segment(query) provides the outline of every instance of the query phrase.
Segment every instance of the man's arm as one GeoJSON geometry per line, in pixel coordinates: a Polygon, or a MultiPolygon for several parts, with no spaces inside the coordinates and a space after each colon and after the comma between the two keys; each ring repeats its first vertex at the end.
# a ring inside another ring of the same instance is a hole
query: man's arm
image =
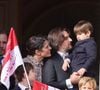
{"type": "Polygon", "coordinates": [[[66,83],[66,81],[64,80],[58,82],[57,79],[57,78],[54,66],[52,60],[48,60],[48,62],[47,60],[43,68],[43,83],[47,84],[54,87],[61,89],[63,89],[67,88],[66,83]]]}

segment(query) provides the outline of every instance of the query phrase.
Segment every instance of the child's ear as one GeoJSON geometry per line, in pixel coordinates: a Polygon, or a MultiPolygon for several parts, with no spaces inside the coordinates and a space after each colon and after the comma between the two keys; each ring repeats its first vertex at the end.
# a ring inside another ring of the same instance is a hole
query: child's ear
{"type": "Polygon", "coordinates": [[[89,36],[90,38],[91,33],[89,30],[87,33],[88,38],[89,36]]]}

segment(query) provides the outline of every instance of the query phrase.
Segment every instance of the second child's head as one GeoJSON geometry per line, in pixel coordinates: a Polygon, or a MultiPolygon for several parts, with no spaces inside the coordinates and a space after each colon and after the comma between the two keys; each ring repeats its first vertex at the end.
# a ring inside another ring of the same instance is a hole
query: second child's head
{"type": "Polygon", "coordinates": [[[74,27],[74,32],[76,35],[76,37],[78,41],[83,40],[90,38],[93,31],[93,27],[91,23],[90,22],[85,20],[82,20],[78,22],[74,27]]]}
{"type": "Polygon", "coordinates": [[[78,86],[79,86],[79,90],[96,90],[97,85],[96,84],[96,80],[94,78],[90,77],[87,77],[86,76],[82,77],[79,81],[78,86]]]}
{"type": "Polygon", "coordinates": [[[22,82],[27,85],[28,85],[27,78],[26,79],[26,74],[27,73],[28,78],[31,85],[32,85],[34,80],[35,80],[35,75],[34,68],[31,63],[25,62],[24,64],[26,71],[26,73],[25,74],[25,71],[23,67],[23,65],[20,65],[15,71],[15,76],[17,80],[17,81],[21,83],[22,82]]]}

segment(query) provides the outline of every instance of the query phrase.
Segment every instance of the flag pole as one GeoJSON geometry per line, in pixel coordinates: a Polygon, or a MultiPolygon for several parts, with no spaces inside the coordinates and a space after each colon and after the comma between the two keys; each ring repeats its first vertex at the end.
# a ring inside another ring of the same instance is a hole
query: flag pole
{"type": "Polygon", "coordinates": [[[25,74],[27,81],[29,88],[29,90],[32,90],[28,77],[25,67],[24,63],[23,62],[23,67],[25,74]]]}

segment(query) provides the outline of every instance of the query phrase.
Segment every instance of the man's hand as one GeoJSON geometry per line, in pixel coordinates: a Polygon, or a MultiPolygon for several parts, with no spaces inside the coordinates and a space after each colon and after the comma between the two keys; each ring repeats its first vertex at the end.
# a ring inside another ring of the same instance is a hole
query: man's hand
{"type": "Polygon", "coordinates": [[[75,72],[73,72],[70,77],[71,83],[73,84],[77,84],[80,78],[81,77],[79,73],[75,72]]]}

